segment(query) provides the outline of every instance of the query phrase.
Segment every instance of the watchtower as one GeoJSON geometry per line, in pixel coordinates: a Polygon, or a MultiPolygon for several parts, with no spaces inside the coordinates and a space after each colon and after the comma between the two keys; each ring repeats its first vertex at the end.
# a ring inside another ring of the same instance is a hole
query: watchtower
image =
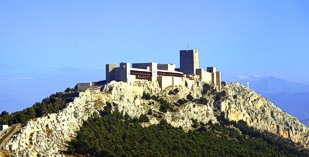
{"type": "Polygon", "coordinates": [[[180,50],[180,71],[184,73],[185,74],[196,74],[196,69],[200,68],[199,67],[199,61],[198,54],[198,50],[180,50]]]}

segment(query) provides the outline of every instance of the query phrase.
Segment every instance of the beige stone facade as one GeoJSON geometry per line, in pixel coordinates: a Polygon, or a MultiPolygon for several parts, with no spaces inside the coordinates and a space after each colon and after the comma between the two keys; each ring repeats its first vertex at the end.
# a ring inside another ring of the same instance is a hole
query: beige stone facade
{"type": "Polygon", "coordinates": [[[115,67],[114,64],[106,65],[107,69],[106,78],[112,78],[107,80],[107,83],[113,81],[113,80],[118,81],[130,82],[134,82],[137,80],[146,80],[151,81],[153,82],[158,81],[162,88],[173,85],[177,85],[181,84],[184,77],[183,73],[175,70],[175,65],[173,64],[159,64],[152,62],[148,63],[133,63],[131,68],[129,63],[120,63],[120,67],[115,67]],[[109,68],[113,66],[113,69],[109,68]]]}
{"type": "Polygon", "coordinates": [[[158,81],[162,89],[172,85],[184,85],[185,79],[200,79],[203,81],[216,86],[218,90],[221,90],[221,73],[216,71],[216,67],[208,67],[206,71],[199,67],[199,63],[198,50],[180,50],[180,67],[177,71],[175,64],[159,64],[154,62],[144,63],[132,63],[132,68],[130,63],[122,63],[118,66],[114,64],[106,64],[106,82],[108,83],[112,81],[134,82],[138,80],[146,80],[154,82],[158,81]]]}
{"type": "Polygon", "coordinates": [[[196,78],[197,75],[202,81],[203,81],[215,86],[220,92],[221,88],[221,73],[216,70],[216,67],[207,67],[207,71],[206,71],[202,68],[199,67],[199,63],[198,50],[180,50],[180,71],[187,75],[188,78],[196,78]]]}
{"type": "Polygon", "coordinates": [[[106,64],[106,80],[97,82],[83,83],[77,83],[76,88],[80,93],[94,86],[98,86],[101,87],[108,83],[112,81],[122,81],[132,83],[139,80],[147,80],[153,82],[159,81],[158,82],[162,89],[174,85],[185,85],[185,82],[191,82],[188,80],[194,80],[199,79],[214,86],[219,90],[221,90],[221,73],[216,70],[216,67],[207,67],[206,71],[202,68],[199,67],[199,50],[180,50],[180,68],[176,68],[176,64],[159,64],[154,62],[142,63],[131,63],[133,64],[123,62],[118,65],[114,64],[106,64]]]}

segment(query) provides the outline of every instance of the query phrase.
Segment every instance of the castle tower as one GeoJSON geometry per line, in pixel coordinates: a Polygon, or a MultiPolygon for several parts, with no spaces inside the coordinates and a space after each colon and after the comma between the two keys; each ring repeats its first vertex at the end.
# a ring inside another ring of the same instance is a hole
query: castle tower
{"type": "Polygon", "coordinates": [[[117,68],[117,65],[115,64],[106,64],[106,80],[108,83],[112,81],[114,79],[112,73],[115,68],[117,68]]]}
{"type": "Polygon", "coordinates": [[[199,67],[199,61],[198,54],[198,50],[180,50],[180,71],[184,73],[185,74],[196,74],[196,69],[200,68],[199,67]]]}
{"type": "Polygon", "coordinates": [[[124,62],[120,63],[120,70],[121,68],[120,73],[120,80],[127,82],[130,82],[130,69],[131,69],[130,67],[130,63],[122,63],[124,62]]]}

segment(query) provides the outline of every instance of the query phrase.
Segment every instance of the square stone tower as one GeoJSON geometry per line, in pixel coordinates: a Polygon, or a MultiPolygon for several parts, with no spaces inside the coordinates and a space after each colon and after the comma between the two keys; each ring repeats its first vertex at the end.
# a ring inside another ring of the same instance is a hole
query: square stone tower
{"type": "Polygon", "coordinates": [[[196,74],[196,69],[200,68],[199,67],[199,61],[198,54],[198,50],[180,50],[180,71],[184,73],[185,74],[196,74]]]}
{"type": "Polygon", "coordinates": [[[119,67],[115,64],[106,64],[106,80],[108,83],[112,81],[114,79],[112,73],[113,75],[113,70],[119,67]]]}

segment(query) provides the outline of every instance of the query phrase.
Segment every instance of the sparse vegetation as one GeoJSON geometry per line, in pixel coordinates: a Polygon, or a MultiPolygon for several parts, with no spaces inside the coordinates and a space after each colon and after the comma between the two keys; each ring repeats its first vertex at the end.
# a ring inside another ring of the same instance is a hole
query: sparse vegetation
{"type": "Polygon", "coordinates": [[[237,95],[235,95],[232,97],[236,100],[237,99],[237,95]]]}
{"type": "Polygon", "coordinates": [[[152,109],[149,109],[148,113],[146,114],[151,115],[153,114],[152,109]]]}
{"type": "Polygon", "coordinates": [[[152,96],[148,93],[145,93],[144,91],[142,98],[143,99],[149,100],[151,99],[160,103],[160,107],[159,110],[164,113],[165,113],[169,110],[172,110],[173,109],[171,104],[167,101],[162,98],[160,98],[156,96],[152,96]]]}
{"type": "Polygon", "coordinates": [[[194,100],[197,102],[195,103],[202,104],[206,105],[208,102],[208,100],[206,98],[202,97],[201,98],[194,100]]]}
{"type": "Polygon", "coordinates": [[[221,86],[224,87],[228,84],[227,83],[223,81],[221,81],[221,86]]]}
{"type": "Polygon", "coordinates": [[[174,95],[178,93],[179,93],[179,89],[178,88],[174,88],[176,89],[169,91],[168,95],[169,94],[170,95],[174,95]]]}
{"type": "Polygon", "coordinates": [[[203,95],[206,94],[210,89],[211,91],[211,86],[209,84],[205,83],[203,86],[203,90],[202,93],[203,95]]]}
{"type": "Polygon", "coordinates": [[[183,105],[183,104],[187,103],[187,100],[185,99],[180,99],[177,101],[179,105],[183,105]]]}
{"type": "Polygon", "coordinates": [[[194,99],[194,97],[190,94],[192,93],[188,94],[186,98],[190,101],[193,101],[194,99]]]}
{"type": "MultiPolygon", "coordinates": [[[[56,113],[65,108],[67,102],[66,99],[62,98],[62,93],[58,92],[55,94],[50,95],[48,98],[43,99],[41,103],[37,102],[33,106],[21,111],[15,112],[11,114],[7,113],[9,112],[3,111],[0,115],[0,124],[8,124],[10,125],[20,123],[24,123],[32,119],[44,116],[45,115],[51,113],[56,113]]],[[[69,91],[73,90],[69,88],[65,91],[69,91]]]]}
{"type": "Polygon", "coordinates": [[[220,101],[224,100],[224,99],[227,95],[226,91],[224,90],[216,94],[215,99],[215,100],[220,102],[220,101]]]}
{"type": "Polygon", "coordinates": [[[151,98],[150,94],[145,92],[143,92],[142,99],[150,100],[151,98]]]}
{"type": "Polygon", "coordinates": [[[171,107],[166,103],[161,103],[159,110],[164,113],[168,112],[166,111],[169,110],[171,107]]]}
{"type": "Polygon", "coordinates": [[[198,98],[199,99],[194,99],[194,97],[190,94],[192,93],[188,94],[186,98],[187,98],[188,101],[194,102],[198,104],[202,104],[205,105],[209,102],[208,101],[206,98],[202,97],[198,98]]]}
{"type": "Polygon", "coordinates": [[[68,88],[63,92],[68,93],[73,93],[77,91],[75,88],[68,88]]]}

